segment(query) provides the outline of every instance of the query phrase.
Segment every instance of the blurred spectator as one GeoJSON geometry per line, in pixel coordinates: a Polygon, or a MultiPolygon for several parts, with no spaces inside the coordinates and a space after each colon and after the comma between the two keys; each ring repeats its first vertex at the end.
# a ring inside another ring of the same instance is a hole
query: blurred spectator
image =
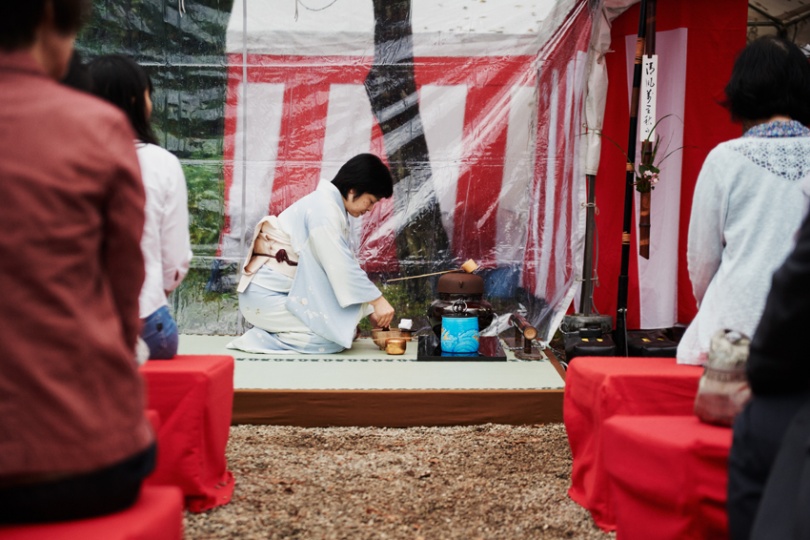
{"type": "Polygon", "coordinates": [[[798,518],[807,517],[807,506],[798,503],[800,488],[810,495],[810,463],[807,463],[810,432],[810,366],[805,335],[810,316],[810,224],[809,216],[801,228],[795,249],[773,277],[773,284],[759,325],[752,341],[747,370],[753,397],[735,422],[733,443],[729,460],[729,523],[732,540],[748,539],[756,518],[757,538],[808,538],[810,521],[805,520],[805,535],[796,535],[798,518]],[[757,513],[762,498],[762,515],[757,513]],[[773,468],[778,456],[782,463],[773,468]],[[785,432],[793,432],[786,439],[785,432]]]}
{"type": "MultiPolygon", "coordinates": [[[[729,459],[728,503],[730,536],[735,540],[753,538],[810,538],[810,528],[798,535],[797,523],[799,515],[807,516],[806,508],[798,505],[800,477],[810,474],[810,468],[803,474],[802,469],[807,452],[810,393],[810,368],[804,336],[810,317],[810,289],[805,285],[810,277],[810,222],[807,218],[807,192],[810,185],[808,148],[799,142],[795,144],[782,148],[780,153],[768,155],[773,163],[791,171],[797,188],[791,195],[805,219],[797,235],[791,234],[787,242],[793,249],[769,280],[769,290],[751,343],[747,373],[753,397],[735,420],[733,442],[729,459]]],[[[796,46],[777,38],[762,38],[749,45],[749,49],[760,44],[755,57],[769,66],[758,65],[758,89],[780,84],[801,93],[797,98],[806,107],[807,62],[796,46]]],[[[784,220],[783,202],[774,199],[767,222],[758,219],[748,226],[755,230],[765,229],[784,220]]],[[[768,256],[767,252],[751,251],[749,267],[739,269],[750,273],[758,268],[757,258],[768,256]]],[[[805,480],[805,490],[810,489],[810,484],[805,480]]]]}
{"type": "Polygon", "coordinates": [[[140,243],[144,220],[144,195],[130,127],[119,111],[93,97],[59,84],[66,72],[76,34],[90,7],[84,0],[28,0],[24,2],[0,2],[0,231],[0,310],[2,314],[0,386],[0,523],[50,521],[83,518],[119,511],[135,503],[143,478],[154,468],[155,440],[144,414],[144,392],[133,354],[139,330],[138,297],[144,274],[140,243]]]}

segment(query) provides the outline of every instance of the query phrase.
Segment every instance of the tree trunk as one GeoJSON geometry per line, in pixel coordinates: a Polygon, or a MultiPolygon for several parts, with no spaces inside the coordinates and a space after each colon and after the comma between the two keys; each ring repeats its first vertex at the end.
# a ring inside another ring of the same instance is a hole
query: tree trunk
{"type": "MultiPolygon", "coordinates": [[[[410,0],[373,0],[375,23],[375,44],[374,63],[365,81],[365,88],[375,116],[383,134],[385,149],[395,184],[394,197],[395,212],[394,217],[398,222],[396,244],[399,261],[405,275],[414,275],[445,269],[450,258],[449,241],[441,221],[439,204],[433,186],[428,149],[420,116],[414,69],[410,0]]],[[[424,294],[425,285],[423,280],[405,281],[417,297],[424,294]]]]}

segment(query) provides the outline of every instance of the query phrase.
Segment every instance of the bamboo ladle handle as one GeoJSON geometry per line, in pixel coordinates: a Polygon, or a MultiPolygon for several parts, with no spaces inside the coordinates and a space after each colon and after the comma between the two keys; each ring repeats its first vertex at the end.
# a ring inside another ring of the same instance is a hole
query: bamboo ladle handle
{"type": "MultiPolygon", "coordinates": [[[[401,281],[449,273],[456,272],[458,271],[458,269],[449,270],[429,273],[419,275],[409,276],[397,278],[386,280],[386,283],[401,281]]],[[[472,273],[479,268],[477,264],[474,260],[470,259],[461,265],[462,270],[467,273],[472,273]]]]}

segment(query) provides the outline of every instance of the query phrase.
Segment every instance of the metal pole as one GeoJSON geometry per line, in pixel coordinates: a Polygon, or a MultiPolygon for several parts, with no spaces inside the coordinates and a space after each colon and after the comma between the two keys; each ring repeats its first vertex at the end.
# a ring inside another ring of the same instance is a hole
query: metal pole
{"type": "Polygon", "coordinates": [[[615,338],[618,354],[628,356],[627,341],[627,313],[630,247],[634,188],[634,168],[631,160],[635,160],[638,122],[638,110],[639,94],[642,71],[642,57],[645,50],[646,27],[647,21],[647,0],[642,0],[640,6],[639,27],[635,54],[632,91],[630,110],[629,134],[628,138],[625,191],[620,273],[618,283],[617,313],[615,338]]]}

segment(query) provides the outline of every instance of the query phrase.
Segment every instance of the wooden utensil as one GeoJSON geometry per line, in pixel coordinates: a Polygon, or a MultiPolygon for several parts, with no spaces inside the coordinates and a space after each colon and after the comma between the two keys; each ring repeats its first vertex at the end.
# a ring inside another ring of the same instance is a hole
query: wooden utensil
{"type": "MultiPolygon", "coordinates": [[[[460,271],[457,269],[448,270],[418,275],[397,278],[386,280],[387,283],[407,280],[438,275],[460,271]]],[[[461,265],[461,270],[467,273],[472,273],[479,268],[478,264],[473,260],[469,259],[461,265]]]]}

